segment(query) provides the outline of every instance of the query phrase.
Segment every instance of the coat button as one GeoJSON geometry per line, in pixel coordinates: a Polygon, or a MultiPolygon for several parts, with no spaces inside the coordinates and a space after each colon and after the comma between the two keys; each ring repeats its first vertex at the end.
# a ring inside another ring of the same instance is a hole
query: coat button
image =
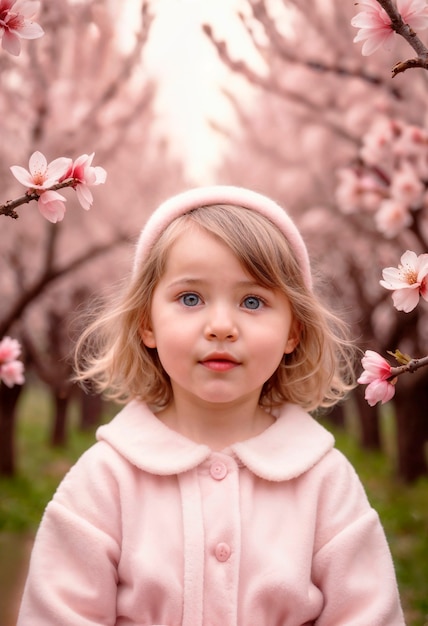
{"type": "Polygon", "coordinates": [[[215,555],[218,561],[223,562],[227,561],[230,556],[231,552],[231,548],[230,547],[227,543],[221,542],[222,543],[218,543],[215,549],[215,555]]]}
{"type": "Polygon", "coordinates": [[[219,461],[216,461],[211,464],[210,469],[210,473],[213,478],[217,480],[221,480],[224,479],[228,472],[227,467],[223,462],[219,461]]]}

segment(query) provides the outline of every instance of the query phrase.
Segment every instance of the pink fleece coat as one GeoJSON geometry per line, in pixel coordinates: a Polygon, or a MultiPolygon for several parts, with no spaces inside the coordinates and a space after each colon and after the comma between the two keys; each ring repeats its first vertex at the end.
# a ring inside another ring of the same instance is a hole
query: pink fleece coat
{"type": "Polygon", "coordinates": [[[68,473],[47,508],[36,538],[17,626],[309,626],[400,626],[404,624],[391,557],[378,516],[368,503],[364,490],[352,467],[335,448],[332,436],[305,412],[292,404],[283,407],[276,422],[259,436],[216,453],[166,428],[143,403],[132,402],[109,424],[98,429],[97,442],[68,473]]]}

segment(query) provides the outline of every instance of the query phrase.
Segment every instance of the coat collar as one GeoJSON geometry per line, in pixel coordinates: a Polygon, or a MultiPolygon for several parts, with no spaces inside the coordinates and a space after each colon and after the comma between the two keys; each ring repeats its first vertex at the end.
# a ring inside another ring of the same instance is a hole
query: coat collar
{"type": "MultiPolygon", "coordinates": [[[[246,441],[233,444],[228,450],[253,473],[266,480],[279,481],[290,479],[298,476],[312,467],[335,445],[333,436],[300,407],[292,404],[286,404],[278,411],[276,422],[259,435],[246,441]]],[[[143,402],[132,401],[108,424],[100,427],[97,431],[97,439],[107,443],[130,462],[142,470],[159,475],[169,475],[178,474],[194,468],[210,457],[213,452],[208,446],[196,443],[170,429],[159,420],[143,402]]]]}

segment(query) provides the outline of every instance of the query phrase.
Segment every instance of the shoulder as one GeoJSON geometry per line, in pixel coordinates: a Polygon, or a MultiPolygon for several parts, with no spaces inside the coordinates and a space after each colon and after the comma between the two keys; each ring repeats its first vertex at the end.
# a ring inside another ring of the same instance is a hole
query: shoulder
{"type": "Polygon", "coordinates": [[[98,428],[96,435],[97,441],[80,456],[64,477],[57,490],[54,498],[57,503],[67,503],[67,506],[77,506],[79,499],[86,498],[96,503],[101,501],[105,502],[117,499],[121,490],[121,485],[130,481],[135,473],[135,467],[120,449],[121,444],[126,450],[134,439],[136,430],[144,430],[144,411],[130,411],[125,407],[108,423],[98,428]],[[138,425],[137,415],[140,419],[138,425]],[[117,446],[110,443],[116,442],[117,446]]]}
{"type": "Polygon", "coordinates": [[[244,464],[257,475],[269,481],[281,481],[290,480],[301,476],[316,466],[334,447],[334,437],[302,408],[294,404],[285,404],[275,414],[276,419],[275,423],[258,436],[232,446],[233,451],[244,464]]]}

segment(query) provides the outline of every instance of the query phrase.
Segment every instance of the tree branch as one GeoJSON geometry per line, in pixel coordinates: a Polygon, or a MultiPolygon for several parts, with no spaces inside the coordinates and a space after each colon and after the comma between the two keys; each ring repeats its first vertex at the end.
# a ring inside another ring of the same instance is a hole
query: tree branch
{"type": "MultiPolygon", "coordinates": [[[[202,30],[214,46],[221,61],[233,71],[243,76],[251,84],[275,95],[288,100],[308,110],[315,112],[319,112],[319,105],[315,103],[308,97],[304,94],[289,89],[285,87],[278,82],[273,74],[265,77],[253,70],[246,62],[239,60],[234,60],[230,54],[226,42],[216,39],[212,27],[208,24],[202,24],[202,30]]],[[[348,133],[343,127],[328,119],[324,119],[324,123],[334,130],[338,136],[352,143],[357,143],[357,138],[348,133]]]]}
{"type": "Polygon", "coordinates": [[[71,178],[56,184],[42,191],[30,190],[24,195],[17,198],[17,199],[8,201],[2,205],[0,205],[0,215],[6,215],[16,220],[19,216],[15,210],[17,207],[30,202],[34,200],[38,200],[43,191],[54,190],[58,190],[66,187],[70,187],[79,183],[77,179],[71,178]]]}
{"type": "Polygon", "coordinates": [[[410,360],[407,364],[391,368],[391,377],[387,380],[391,380],[402,374],[407,372],[412,373],[424,366],[428,366],[428,355],[418,359],[414,359],[410,360]]]}
{"type": "MultiPolygon", "coordinates": [[[[301,58],[287,45],[283,36],[278,30],[276,21],[270,15],[266,8],[266,4],[263,0],[252,1],[251,6],[255,19],[259,21],[263,26],[271,44],[280,57],[285,61],[300,65],[308,68],[313,71],[327,73],[349,78],[355,78],[375,86],[380,86],[391,94],[392,97],[401,101],[403,97],[399,89],[393,86],[380,75],[376,75],[362,67],[355,69],[341,64],[327,63],[317,58],[301,58]]],[[[307,19],[314,14],[310,11],[307,19]]],[[[311,24],[315,28],[320,28],[315,24],[311,24]]],[[[326,45],[330,44],[330,41],[326,41],[326,45]]]]}
{"type": "Polygon", "coordinates": [[[0,337],[4,336],[15,321],[20,318],[23,312],[27,307],[31,303],[54,281],[68,274],[82,266],[88,261],[105,253],[110,252],[113,247],[125,242],[129,241],[129,236],[119,232],[113,240],[111,241],[93,246],[71,261],[69,264],[62,267],[54,268],[50,267],[45,270],[28,290],[22,294],[11,310],[0,323],[0,337]]]}

